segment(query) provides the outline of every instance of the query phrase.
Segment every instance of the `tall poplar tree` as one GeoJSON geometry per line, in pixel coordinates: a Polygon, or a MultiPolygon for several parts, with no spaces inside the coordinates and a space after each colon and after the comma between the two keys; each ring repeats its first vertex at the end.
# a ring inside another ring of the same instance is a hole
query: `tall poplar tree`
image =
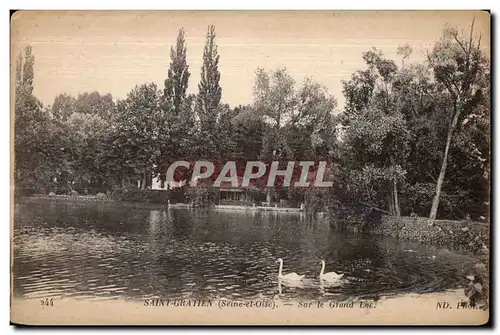
{"type": "Polygon", "coordinates": [[[176,46],[171,48],[170,56],[171,60],[170,67],[168,71],[168,76],[165,82],[164,96],[169,107],[172,108],[175,115],[179,115],[184,102],[186,98],[186,93],[188,85],[188,82],[190,75],[186,57],[187,51],[185,40],[185,34],[183,29],[180,29],[177,39],[176,46]]]}
{"type": "Polygon", "coordinates": [[[197,99],[196,109],[200,119],[200,124],[202,132],[207,132],[211,135],[213,135],[219,111],[219,105],[221,98],[221,94],[222,90],[219,83],[220,79],[220,73],[218,67],[219,61],[219,57],[215,40],[216,36],[215,32],[215,28],[212,24],[208,29],[206,36],[206,40],[203,57],[203,65],[201,71],[201,79],[198,86],[199,92],[197,99]]]}

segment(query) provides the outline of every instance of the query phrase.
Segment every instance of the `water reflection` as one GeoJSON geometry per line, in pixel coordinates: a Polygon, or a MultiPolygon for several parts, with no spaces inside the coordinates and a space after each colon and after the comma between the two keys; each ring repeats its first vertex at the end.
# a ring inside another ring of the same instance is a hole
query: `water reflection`
{"type": "Polygon", "coordinates": [[[402,242],[393,239],[344,234],[331,231],[326,223],[319,220],[308,221],[305,216],[293,213],[279,213],[170,209],[140,209],[108,205],[31,204],[16,204],[14,241],[14,291],[16,295],[30,297],[68,296],[89,299],[140,299],[158,297],[181,298],[231,298],[246,299],[279,297],[280,299],[368,297],[401,292],[424,292],[444,289],[459,285],[471,259],[445,251],[402,242]],[[280,257],[284,259],[284,273],[292,271],[306,275],[306,281],[295,285],[279,282],[277,278],[278,267],[275,261],[280,257]],[[345,274],[345,280],[331,284],[319,281],[320,259],[325,259],[328,269],[345,274]]]}

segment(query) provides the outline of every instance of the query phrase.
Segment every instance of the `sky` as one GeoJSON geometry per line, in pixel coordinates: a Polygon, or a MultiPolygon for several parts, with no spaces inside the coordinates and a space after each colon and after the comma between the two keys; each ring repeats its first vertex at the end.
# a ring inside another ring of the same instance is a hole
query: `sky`
{"type": "Polygon", "coordinates": [[[488,12],[472,11],[216,11],[103,11],[60,12],[23,11],[15,14],[11,20],[11,73],[13,73],[17,56],[27,44],[31,44],[35,60],[35,73],[34,94],[46,105],[51,104],[59,93],[67,93],[75,96],[88,90],[112,94],[114,98],[124,98],[135,85],[152,82],[163,88],[170,61],[170,47],[175,44],[179,28],[185,29],[190,76],[188,93],[196,93],[201,71],[203,49],[208,25],[215,25],[220,62],[222,101],[233,106],[252,103],[255,72],[258,66],[267,70],[286,67],[299,86],[306,76],[325,86],[338,100],[340,109],[343,105],[342,80],[347,80],[353,72],[364,68],[362,53],[376,47],[382,50],[386,56],[400,63],[401,58],[396,54],[397,46],[407,43],[414,49],[409,62],[423,62],[426,52],[440,36],[443,28],[448,25],[467,32],[475,17],[475,31],[482,34],[482,46],[489,55],[490,19],[488,12]]]}

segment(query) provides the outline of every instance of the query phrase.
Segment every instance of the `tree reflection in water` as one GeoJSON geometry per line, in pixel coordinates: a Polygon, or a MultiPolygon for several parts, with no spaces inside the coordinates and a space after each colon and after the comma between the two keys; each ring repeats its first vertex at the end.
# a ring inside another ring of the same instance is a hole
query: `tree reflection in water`
{"type": "Polygon", "coordinates": [[[113,298],[138,299],[155,296],[182,297],[218,297],[244,299],[279,296],[284,299],[299,299],[329,297],[341,299],[356,296],[376,296],[401,292],[424,292],[441,290],[460,285],[464,272],[471,260],[442,250],[380,237],[331,231],[328,224],[322,220],[308,221],[306,216],[295,213],[272,213],[186,209],[139,208],[103,204],[51,204],[43,203],[17,204],[15,213],[14,246],[14,292],[21,296],[56,294],[74,296],[103,296],[113,298]],[[306,274],[306,281],[296,286],[277,282],[276,258],[284,258],[285,270],[306,274]],[[345,274],[347,280],[340,285],[321,283],[318,278],[321,258],[325,260],[328,269],[345,274]]]}

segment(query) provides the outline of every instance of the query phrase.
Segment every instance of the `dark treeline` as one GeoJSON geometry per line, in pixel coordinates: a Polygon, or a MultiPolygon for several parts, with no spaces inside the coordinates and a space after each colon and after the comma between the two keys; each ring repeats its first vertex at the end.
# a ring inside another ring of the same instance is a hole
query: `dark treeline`
{"type": "MultiPolygon", "coordinates": [[[[367,204],[395,215],[413,215],[446,218],[488,217],[489,207],[490,69],[489,60],[480,49],[481,36],[475,35],[472,24],[470,34],[462,36],[454,29],[446,29],[428,53],[426,62],[410,63],[412,49],[406,45],[398,48],[399,60],[386,59],[382,51],[374,48],[362,54],[366,65],[342,83],[346,103],[343,110],[338,110],[336,99],[322,86],[307,78],[297,84],[285,68],[268,71],[257,69],[251,104],[232,108],[221,101],[222,93],[215,27],[208,28],[197,95],[187,93],[190,70],[186,58],[188,50],[182,28],[170,53],[170,65],[162,88],[153,83],[144,83],[133,88],[124,99],[115,99],[109,94],[86,92],[75,97],[64,93],[57,96],[51,106],[44,106],[33,94],[35,75],[35,58],[29,45],[18,59],[16,69],[15,132],[15,185],[18,194],[88,194],[121,192],[137,188],[145,189],[153,172],[162,176],[169,164],[177,160],[208,160],[213,162],[261,160],[325,160],[329,162],[334,185],[331,189],[308,189],[306,202],[310,206],[325,209],[333,215],[344,216],[358,212],[367,204]]],[[[292,198],[297,190],[291,188],[279,194],[281,198],[292,198]]]]}

